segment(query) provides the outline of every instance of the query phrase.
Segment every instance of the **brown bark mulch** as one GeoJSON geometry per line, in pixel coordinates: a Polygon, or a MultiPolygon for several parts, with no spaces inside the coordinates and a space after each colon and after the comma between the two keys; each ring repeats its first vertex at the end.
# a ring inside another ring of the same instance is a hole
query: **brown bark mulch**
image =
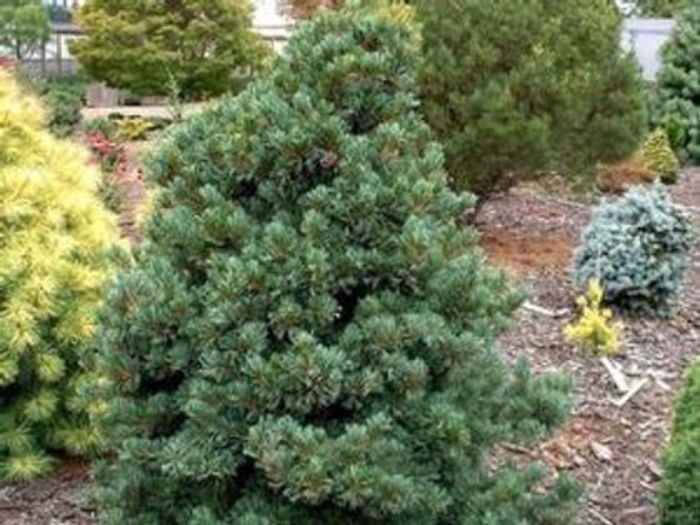
{"type": "MultiPolygon", "coordinates": [[[[574,378],[576,405],[574,415],[550,440],[534,449],[511,448],[511,454],[544,461],[557,472],[568,471],[585,485],[586,491],[576,525],[651,525],[656,523],[655,491],[661,475],[660,454],[667,439],[672,416],[672,404],[686,366],[700,355],[700,245],[694,240],[678,315],[668,321],[626,320],[620,354],[613,358],[631,383],[647,378],[645,385],[621,407],[613,403],[623,397],[598,357],[581,352],[563,339],[562,329],[574,316],[573,307],[574,294],[570,268],[573,249],[590,215],[588,206],[533,194],[511,194],[487,204],[481,216],[484,248],[493,264],[509,268],[519,281],[531,289],[530,302],[556,313],[571,310],[560,317],[552,317],[524,309],[518,312],[516,325],[500,338],[500,349],[511,362],[521,356],[527,356],[535,370],[557,370],[570,374],[574,378]]],[[[672,191],[675,201],[685,206],[692,218],[694,231],[700,221],[700,171],[688,170],[672,191]]]]}

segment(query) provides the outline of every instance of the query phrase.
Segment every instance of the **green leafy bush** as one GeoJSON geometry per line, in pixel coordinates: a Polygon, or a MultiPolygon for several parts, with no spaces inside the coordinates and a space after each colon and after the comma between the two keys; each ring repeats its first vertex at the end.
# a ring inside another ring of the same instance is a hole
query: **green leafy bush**
{"type": "Polygon", "coordinates": [[[664,473],[658,496],[660,518],[659,525],[697,525],[700,521],[700,362],[696,362],[687,369],[682,388],[675,403],[674,418],[670,441],[663,455],[664,473]]]}
{"type": "Polygon", "coordinates": [[[204,100],[229,92],[238,82],[238,72],[248,70],[254,73],[265,70],[274,53],[252,26],[253,7],[251,2],[224,0],[192,0],[172,2],[157,1],[123,0],[115,4],[114,0],[92,0],[83,3],[76,9],[74,21],[81,31],[83,38],[70,40],[69,49],[84,71],[93,78],[129,93],[133,101],[139,104],[143,96],[169,96],[169,79],[176,81],[183,101],[204,100]]]}
{"type": "Polygon", "coordinates": [[[39,86],[41,96],[49,111],[49,128],[57,137],[64,137],[73,133],[81,120],[81,111],[85,104],[85,87],[82,80],[68,77],[52,79],[39,86]]]}
{"type": "Polygon", "coordinates": [[[647,136],[642,149],[642,156],[645,166],[658,176],[660,177],[661,181],[667,184],[673,184],[677,182],[680,172],[680,164],[670,145],[670,141],[664,129],[658,128],[647,136]]]}
{"type": "Polygon", "coordinates": [[[147,119],[139,117],[131,117],[117,121],[116,128],[115,139],[122,141],[132,141],[143,140],[147,138],[148,132],[152,130],[152,123],[147,119]]]}
{"type": "Polygon", "coordinates": [[[652,126],[661,127],[667,132],[673,148],[678,152],[683,162],[700,163],[700,76],[698,76],[698,55],[700,51],[700,4],[691,1],[678,15],[675,29],[671,37],[662,50],[662,65],[659,72],[656,99],[651,116],[652,126]]]}
{"type": "Polygon", "coordinates": [[[88,165],[88,152],[72,143],[54,138],[44,129],[44,115],[36,98],[26,96],[9,74],[0,72],[0,229],[2,233],[0,245],[0,401],[0,479],[25,479],[45,473],[51,465],[48,450],[83,454],[100,446],[99,436],[89,422],[88,413],[98,407],[93,403],[84,403],[79,391],[96,380],[90,369],[83,367],[89,357],[96,313],[115,268],[109,254],[118,241],[116,219],[101,203],[98,194],[99,173],[88,165]]]}
{"type": "Polygon", "coordinates": [[[186,121],[169,135],[153,162],[149,175],[159,188],[136,267],[121,277],[110,293],[102,321],[98,360],[107,383],[97,395],[107,406],[96,420],[115,452],[99,469],[99,503],[105,524],[402,524],[569,523],[576,489],[562,477],[552,490],[541,490],[542,468],[488,468],[488,451],[502,439],[540,438],[567,414],[569,381],[559,376],[534,377],[523,363],[511,377],[492,343],[522,298],[511,291],[504,275],[487,269],[474,232],[457,225],[474,200],[447,188],[440,147],[416,112],[414,52],[409,31],[386,20],[343,12],[324,14],[297,30],[268,78],[252,83],[241,95],[186,121]]]}
{"type": "Polygon", "coordinates": [[[678,296],[686,267],[689,247],[690,223],[684,211],[673,203],[665,187],[658,183],[653,185],[633,187],[617,200],[600,204],[594,209],[590,223],[583,232],[580,244],[574,254],[574,279],[578,289],[585,289],[590,279],[598,278],[605,291],[605,302],[631,314],[657,317],[670,315],[674,301],[678,296]]]}
{"type": "Polygon", "coordinates": [[[86,135],[90,135],[99,134],[111,140],[115,138],[115,134],[117,129],[117,125],[113,119],[102,117],[88,119],[83,122],[83,129],[86,135]]]}

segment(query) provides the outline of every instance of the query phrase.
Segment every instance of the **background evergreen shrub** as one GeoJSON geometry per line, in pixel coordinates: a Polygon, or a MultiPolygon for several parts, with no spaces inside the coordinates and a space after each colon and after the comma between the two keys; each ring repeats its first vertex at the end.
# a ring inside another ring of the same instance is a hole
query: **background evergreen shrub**
{"type": "Polygon", "coordinates": [[[568,381],[558,376],[533,377],[524,363],[509,375],[492,342],[520,301],[503,276],[486,268],[473,231],[459,229],[456,222],[474,201],[447,188],[441,149],[416,112],[415,57],[410,31],[388,20],[345,12],[322,15],[299,28],[269,76],[252,84],[240,96],[189,120],[171,133],[154,160],[151,178],[159,187],[136,268],[122,276],[111,291],[101,324],[100,370],[108,383],[95,394],[107,404],[96,420],[114,450],[114,458],[101,465],[99,500],[104,523],[173,524],[462,524],[568,523],[577,490],[562,478],[551,491],[539,491],[542,467],[488,469],[486,461],[494,444],[503,439],[538,438],[564,417],[568,408],[568,381]]]}
{"type": "Polygon", "coordinates": [[[423,64],[421,70],[421,111],[445,147],[446,167],[455,188],[469,190],[484,198],[531,178],[557,172],[577,182],[593,183],[597,162],[611,163],[625,159],[640,146],[645,128],[645,97],[639,69],[634,57],[620,50],[621,19],[613,2],[606,0],[417,0],[418,19],[422,27],[423,64]]]}
{"type": "Polygon", "coordinates": [[[676,26],[671,37],[662,50],[662,65],[659,72],[656,93],[656,99],[651,116],[652,125],[664,127],[671,141],[672,146],[680,154],[682,162],[700,163],[700,4],[689,1],[687,6],[680,11],[676,18],[676,26]]]}
{"type": "Polygon", "coordinates": [[[35,85],[47,109],[49,130],[58,137],[65,137],[72,134],[82,119],[82,110],[86,103],[86,83],[83,78],[75,76],[53,78],[43,81],[38,81],[35,85]]]}
{"type": "Polygon", "coordinates": [[[85,72],[92,78],[129,93],[135,103],[145,96],[172,96],[171,84],[177,84],[179,98],[190,101],[210,98],[235,91],[247,82],[247,74],[264,70],[273,56],[272,50],[252,28],[253,3],[245,1],[219,0],[155,1],[129,0],[87,0],[74,10],[74,22],[81,30],[82,38],[69,41],[70,51],[85,72]]]}
{"type": "Polygon", "coordinates": [[[590,222],[584,231],[579,245],[574,254],[574,279],[578,289],[585,289],[591,278],[598,278],[605,291],[605,301],[621,310],[633,314],[657,317],[669,315],[679,294],[687,263],[689,245],[690,223],[684,211],[673,203],[665,187],[659,184],[638,186],[629,190],[617,200],[602,203],[594,209],[590,222]]]}

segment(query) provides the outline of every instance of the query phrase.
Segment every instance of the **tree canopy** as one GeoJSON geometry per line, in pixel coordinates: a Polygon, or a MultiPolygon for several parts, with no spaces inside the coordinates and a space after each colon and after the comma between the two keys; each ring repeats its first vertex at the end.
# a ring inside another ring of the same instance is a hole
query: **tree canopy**
{"type": "Polygon", "coordinates": [[[261,68],[270,52],[269,48],[251,28],[252,7],[247,0],[180,0],[176,1],[156,0],[87,0],[77,11],[75,19],[85,36],[70,42],[70,49],[86,72],[92,77],[113,87],[128,90],[137,95],[169,95],[174,84],[184,99],[197,99],[218,95],[229,90],[235,73],[261,68]]]}
{"type": "Polygon", "coordinates": [[[0,54],[5,53],[16,59],[21,60],[38,51],[48,38],[50,33],[48,12],[41,0],[3,0],[0,4],[0,54]]]}

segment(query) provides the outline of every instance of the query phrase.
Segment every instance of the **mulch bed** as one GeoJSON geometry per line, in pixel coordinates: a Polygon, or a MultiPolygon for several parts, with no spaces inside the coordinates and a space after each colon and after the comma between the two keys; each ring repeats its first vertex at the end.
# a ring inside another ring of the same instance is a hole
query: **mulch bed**
{"type": "Polygon", "coordinates": [[[66,459],[52,476],[30,482],[0,487],[0,524],[5,525],[93,525],[97,523],[94,510],[90,508],[87,493],[90,483],[90,470],[87,464],[66,459]]]}
{"type": "MultiPolygon", "coordinates": [[[[669,321],[626,320],[621,353],[613,358],[632,384],[646,377],[645,385],[621,407],[612,402],[622,398],[611,376],[597,357],[581,352],[564,340],[562,330],[574,314],[553,317],[524,309],[518,312],[517,324],[500,338],[500,348],[509,361],[526,355],[536,371],[555,370],[570,374],[575,382],[576,408],[572,419],[548,441],[534,449],[510,448],[509,453],[545,461],[555,472],[568,471],[585,485],[586,492],[577,525],[651,525],[656,523],[655,490],[661,474],[659,457],[667,438],[672,417],[673,400],[688,364],[700,355],[700,249],[695,238],[678,316],[669,321]]],[[[480,218],[484,248],[492,263],[509,269],[518,281],[531,289],[530,302],[554,312],[572,309],[574,295],[570,268],[573,249],[590,215],[588,206],[531,194],[515,193],[495,200],[487,205],[480,218]]],[[[686,206],[696,227],[700,220],[700,171],[687,171],[672,191],[675,201],[686,206]]]]}
{"type": "MultiPolygon", "coordinates": [[[[700,248],[695,240],[679,315],[669,322],[626,320],[621,353],[613,359],[631,382],[647,377],[647,383],[621,407],[612,402],[623,396],[597,357],[583,353],[563,340],[562,328],[571,320],[573,313],[555,317],[524,309],[519,310],[515,326],[500,337],[499,344],[505,358],[512,362],[525,355],[538,371],[558,370],[571,375],[574,379],[576,407],[572,418],[547,441],[533,448],[509,446],[505,452],[522,460],[543,460],[554,473],[569,472],[587,487],[576,525],[653,525],[656,521],[654,490],[660,478],[659,455],[667,438],[672,417],[672,403],[686,367],[700,352],[700,248]]],[[[517,281],[529,288],[531,303],[554,312],[571,310],[574,294],[570,276],[571,255],[579,235],[589,216],[589,206],[532,193],[515,192],[487,203],[479,217],[483,247],[492,264],[509,269],[517,281]]],[[[97,521],[85,495],[91,483],[88,465],[68,461],[51,477],[29,483],[0,487],[0,522],[4,525],[93,525],[97,521]]],[[[700,171],[687,171],[673,191],[676,201],[687,206],[696,226],[700,220],[700,171]]]]}

